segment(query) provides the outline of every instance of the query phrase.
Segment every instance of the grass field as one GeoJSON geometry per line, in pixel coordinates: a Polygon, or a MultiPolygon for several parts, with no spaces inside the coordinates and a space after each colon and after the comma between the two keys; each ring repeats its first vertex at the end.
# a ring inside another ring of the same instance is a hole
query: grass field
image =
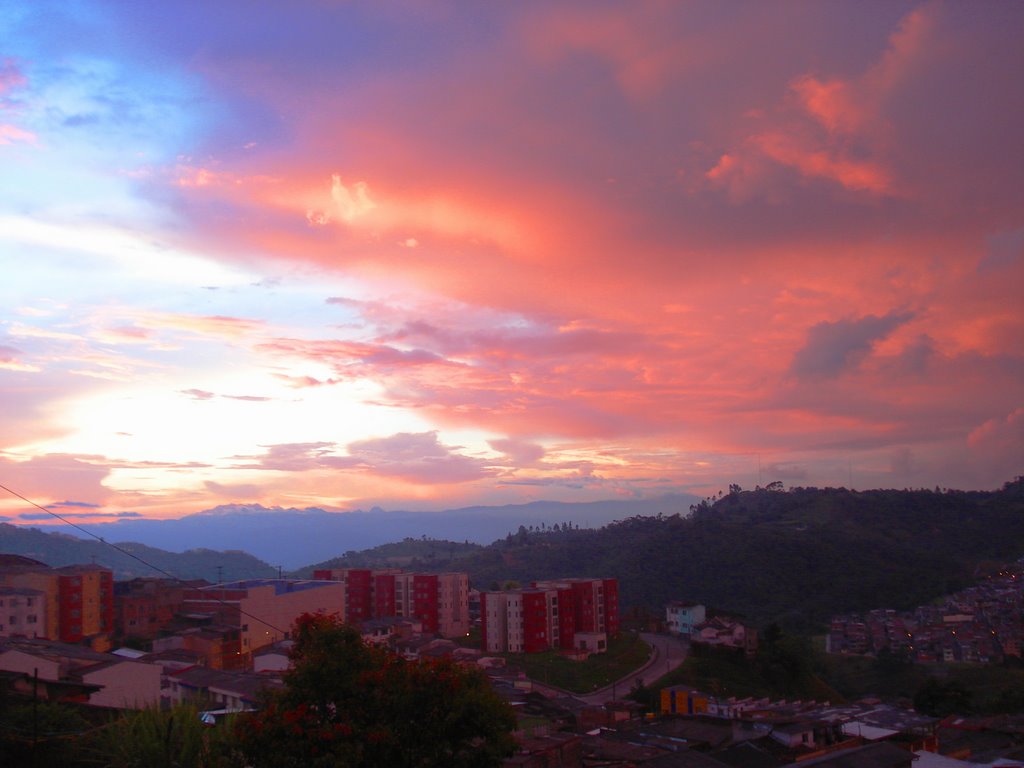
{"type": "Polygon", "coordinates": [[[650,649],[638,635],[630,632],[624,632],[609,642],[609,648],[606,653],[593,655],[582,661],[574,661],[555,651],[533,654],[506,654],[509,663],[523,667],[528,677],[539,682],[559,687],[577,693],[588,693],[608,685],[642,666],[649,659],[650,649]]]}

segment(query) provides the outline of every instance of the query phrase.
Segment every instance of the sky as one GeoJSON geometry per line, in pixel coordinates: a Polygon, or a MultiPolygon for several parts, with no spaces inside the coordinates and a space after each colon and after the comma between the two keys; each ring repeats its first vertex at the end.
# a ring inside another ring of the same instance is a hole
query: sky
{"type": "MultiPolygon", "coordinates": [[[[1024,467],[1024,3],[875,1],[454,3],[438,2],[16,2],[0,3],[0,484],[80,520],[177,516],[236,501],[290,507],[439,509],[465,505],[714,494],[730,485],[997,488],[1024,467]]],[[[0,517],[14,523],[33,510],[9,495],[0,500],[0,517]]]]}

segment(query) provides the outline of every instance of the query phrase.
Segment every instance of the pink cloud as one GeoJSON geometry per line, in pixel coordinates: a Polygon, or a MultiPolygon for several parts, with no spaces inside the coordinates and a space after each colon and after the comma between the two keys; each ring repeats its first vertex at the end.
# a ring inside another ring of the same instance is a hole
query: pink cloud
{"type": "Polygon", "coordinates": [[[252,463],[245,463],[236,466],[245,469],[262,469],[285,472],[304,472],[323,469],[343,469],[357,466],[358,462],[352,458],[337,454],[335,444],[327,442],[313,442],[309,443],[292,443],[267,446],[267,453],[261,456],[239,457],[252,460],[252,463]]]}
{"type": "Polygon", "coordinates": [[[518,467],[530,466],[535,464],[545,457],[545,448],[541,445],[533,442],[517,439],[505,438],[501,439],[490,440],[488,444],[494,449],[504,454],[518,467]]]}
{"type": "Polygon", "coordinates": [[[885,194],[891,191],[892,183],[886,170],[875,163],[856,161],[829,150],[802,146],[794,137],[779,133],[755,136],[750,140],[765,156],[783,165],[793,167],[805,177],[830,179],[850,190],[885,194]]]}
{"type": "MultiPolygon", "coordinates": [[[[11,58],[0,61],[0,114],[13,111],[11,102],[6,98],[6,94],[26,84],[26,79],[11,58]]],[[[0,122],[0,145],[8,145],[18,143],[36,143],[37,137],[34,133],[12,123],[0,122]]]]}
{"type": "Polygon", "coordinates": [[[21,495],[43,506],[66,499],[71,498],[87,503],[103,506],[112,493],[102,484],[109,474],[109,469],[99,457],[79,456],[64,454],[51,454],[22,461],[15,461],[0,455],[0,463],[4,476],[10,479],[6,484],[21,495]]]}
{"type": "Polygon", "coordinates": [[[975,429],[968,435],[967,442],[970,447],[980,450],[999,463],[1000,467],[993,475],[1001,471],[1008,480],[1011,472],[1018,471],[1020,458],[1024,456],[1024,407],[1020,407],[1003,417],[990,419],[975,429]]]}
{"type": "MultiPolygon", "coordinates": [[[[258,67],[242,47],[209,45],[190,60],[225,110],[274,115],[285,142],[268,135],[244,152],[236,131],[213,133],[195,155],[139,181],[161,205],[171,197],[184,244],[214,259],[277,259],[280,275],[327,269],[352,278],[376,295],[369,300],[328,299],[346,318],[335,339],[290,338],[253,319],[154,314],[137,321],[137,332],[247,342],[294,388],[320,387],[363,376],[379,384],[383,404],[411,409],[438,427],[478,428],[493,436],[501,467],[556,463],[555,442],[596,452],[605,447],[635,477],[704,471],[667,454],[692,451],[878,451],[936,465],[940,444],[974,450],[964,436],[1019,406],[1021,262],[1012,250],[990,256],[990,238],[1021,228],[1021,131],[1019,13],[1012,5],[927,4],[908,14],[893,5],[677,6],[642,2],[627,15],[586,5],[537,8],[444,51],[419,47],[361,78],[326,50],[263,50],[258,67]],[[295,359],[324,365],[316,376],[286,370],[295,359]]],[[[427,484],[429,476],[479,478],[492,469],[422,434],[363,446],[347,457],[330,446],[269,449],[266,461],[311,476],[329,460],[355,460],[343,470],[427,484]],[[403,445],[423,452],[420,460],[398,456],[403,445]]],[[[473,30],[463,18],[427,16],[416,41],[473,30]]],[[[769,461],[807,474],[814,481],[813,462],[803,455],[769,461]]]]}
{"type": "Polygon", "coordinates": [[[363,440],[351,443],[347,446],[350,456],[362,463],[371,473],[387,477],[396,477],[412,483],[434,485],[466,482],[483,479],[494,474],[483,461],[460,454],[453,449],[440,443],[435,432],[421,433],[399,433],[389,437],[363,440]]]}
{"type": "Polygon", "coordinates": [[[36,134],[11,124],[0,123],[0,145],[8,145],[18,143],[34,143],[37,139],[36,134]]]}

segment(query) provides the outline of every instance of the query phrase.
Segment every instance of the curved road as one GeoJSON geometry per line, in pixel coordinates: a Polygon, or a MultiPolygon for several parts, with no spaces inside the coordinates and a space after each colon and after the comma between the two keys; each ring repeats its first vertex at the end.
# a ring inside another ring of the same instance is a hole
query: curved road
{"type": "Polygon", "coordinates": [[[610,685],[588,694],[576,694],[533,681],[533,688],[539,692],[557,695],[573,695],[591,704],[601,704],[627,695],[637,683],[650,683],[676,668],[685,660],[688,647],[682,640],[674,636],[650,633],[640,633],[641,638],[651,647],[651,654],[645,665],[610,685]]]}

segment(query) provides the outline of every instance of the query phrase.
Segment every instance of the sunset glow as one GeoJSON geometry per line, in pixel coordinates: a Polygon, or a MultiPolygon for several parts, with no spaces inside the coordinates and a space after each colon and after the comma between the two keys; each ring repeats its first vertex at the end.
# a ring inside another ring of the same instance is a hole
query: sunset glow
{"type": "MultiPolygon", "coordinates": [[[[1013,2],[527,3],[122,3],[9,2],[0,9],[0,399],[0,482],[43,504],[70,503],[83,517],[178,516],[221,504],[426,509],[547,499],[574,501],[716,491],[774,481],[806,486],[994,488],[1024,471],[1024,6],[1013,2]]],[[[0,518],[18,523],[24,503],[0,498],[0,518]]]]}

